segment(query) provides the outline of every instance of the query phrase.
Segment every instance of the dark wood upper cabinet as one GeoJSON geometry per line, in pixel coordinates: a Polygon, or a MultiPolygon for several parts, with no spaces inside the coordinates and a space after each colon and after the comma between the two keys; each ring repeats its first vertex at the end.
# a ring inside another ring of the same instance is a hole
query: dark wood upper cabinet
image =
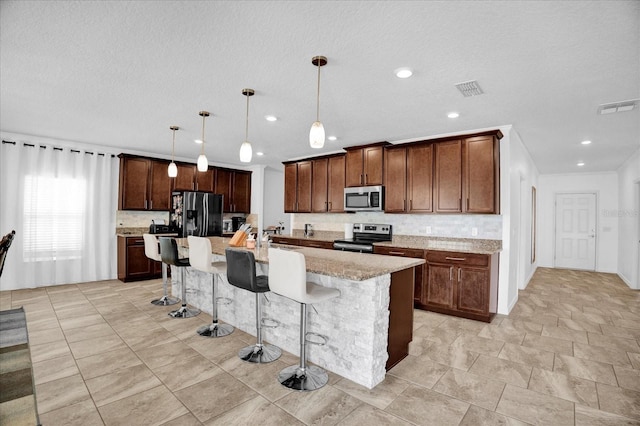
{"type": "Polygon", "coordinates": [[[361,147],[351,147],[345,148],[346,152],[345,162],[346,172],[346,187],[351,187],[377,185],[382,185],[383,181],[383,172],[384,160],[383,147],[390,144],[387,141],[361,147]]]}
{"type": "Polygon", "coordinates": [[[251,172],[239,171],[229,169],[215,168],[215,183],[214,192],[223,195],[223,212],[235,212],[250,213],[251,183],[251,172]]]}
{"type": "Polygon", "coordinates": [[[307,212],[311,212],[312,196],[312,163],[310,160],[285,164],[285,203],[284,208],[286,213],[307,212]]]}
{"type": "Polygon", "coordinates": [[[312,160],[312,188],[311,193],[312,197],[311,204],[311,212],[328,212],[328,159],[326,158],[312,160]]]}
{"type": "Polygon", "coordinates": [[[243,171],[233,171],[233,187],[232,200],[233,212],[250,213],[251,209],[251,172],[243,171]]]}
{"type": "Polygon", "coordinates": [[[394,147],[383,150],[385,158],[384,162],[385,166],[384,170],[385,198],[384,211],[390,213],[397,212],[405,212],[407,207],[406,202],[407,168],[407,149],[404,147],[394,147]]]}
{"type": "Polygon", "coordinates": [[[150,164],[150,160],[144,158],[130,157],[120,155],[119,209],[124,210],[148,210],[148,205],[149,168],[150,164]]]}
{"type": "Polygon", "coordinates": [[[407,208],[407,212],[416,213],[429,213],[433,212],[433,201],[432,197],[433,179],[433,144],[421,144],[411,146],[407,148],[407,197],[409,201],[407,208]]]}
{"type": "Polygon", "coordinates": [[[173,180],[173,191],[195,191],[195,176],[197,171],[196,166],[192,164],[182,163],[176,163],[178,172],[177,171],[177,176],[173,180]]]}
{"type": "Polygon", "coordinates": [[[150,201],[148,204],[149,210],[158,210],[165,211],[170,209],[171,191],[171,179],[168,175],[168,168],[169,162],[154,160],[150,162],[150,183],[149,187],[150,201]]]}
{"type": "Polygon", "coordinates": [[[417,213],[432,213],[433,149],[432,144],[428,143],[412,144],[400,147],[396,146],[385,148],[384,170],[385,174],[385,212],[392,213],[402,212],[417,213]]]}
{"type": "Polygon", "coordinates": [[[169,161],[126,154],[120,154],[119,197],[118,206],[119,210],[151,210],[168,211],[171,207],[171,191],[199,191],[220,193],[224,195],[224,201],[223,212],[229,212],[250,213],[251,205],[251,176],[252,172],[240,170],[211,167],[205,172],[198,172],[195,164],[177,163],[178,173],[177,178],[168,178],[168,171],[169,161]]]}
{"type": "Polygon", "coordinates": [[[337,156],[329,157],[328,162],[328,211],[331,212],[344,212],[344,198],[345,176],[345,155],[339,155],[337,156]]]}
{"type": "Polygon", "coordinates": [[[296,212],[310,212],[311,210],[312,173],[312,165],[311,161],[298,162],[297,175],[297,185],[298,189],[297,194],[297,205],[296,212]]]}
{"type": "Polygon", "coordinates": [[[121,155],[120,160],[121,168],[120,175],[119,198],[119,209],[124,210],[169,210],[171,186],[171,180],[168,176],[168,162],[159,160],[121,155]]]}
{"type": "Polygon", "coordinates": [[[434,197],[435,211],[438,213],[454,213],[462,211],[462,140],[454,140],[445,142],[439,142],[435,144],[435,174],[434,197]]]}
{"type": "Polygon", "coordinates": [[[499,141],[493,136],[482,136],[464,139],[462,155],[463,167],[463,211],[470,213],[499,213],[499,141]]]}
{"type": "Polygon", "coordinates": [[[195,190],[198,191],[210,192],[214,192],[215,184],[215,168],[210,168],[205,172],[199,172],[196,167],[195,178],[195,190]]]}
{"type": "Polygon", "coordinates": [[[396,145],[383,142],[356,147],[347,147],[345,155],[335,155],[285,163],[285,212],[344,212],[344,188],[371,185],[385,185],[384,211],[388,213],[473,213],[492,214],[499,213],[500,170],[499,145],[502,134],[499,129],[471,135],[448,137],[396,145]]]}

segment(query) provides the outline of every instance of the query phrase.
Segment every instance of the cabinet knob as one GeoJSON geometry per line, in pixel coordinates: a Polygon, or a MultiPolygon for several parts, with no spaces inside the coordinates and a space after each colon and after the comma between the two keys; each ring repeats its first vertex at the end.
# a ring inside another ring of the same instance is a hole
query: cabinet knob
{"type": "Polygon", "coordinates": [[[450,281],[453,281],[453,266],[451,266],[450,269],[450,281]]]}
{"type": "Polygon", "coordinates": [[[447,257],[444,259],[451,261],[465,261],[466,259],[467,258],[451,257],[447,257]]]}
{"type": "Polygon", "coordinates": [[[458,282],[462,281],[461,280],[461,273],[462,269],[458,268],[458,282]]]}

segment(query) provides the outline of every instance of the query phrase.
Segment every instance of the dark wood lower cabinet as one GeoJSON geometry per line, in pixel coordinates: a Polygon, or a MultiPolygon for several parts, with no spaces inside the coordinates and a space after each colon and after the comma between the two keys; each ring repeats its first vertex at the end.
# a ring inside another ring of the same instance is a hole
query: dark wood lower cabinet
{"type": "Polygon", "coordinates": [[[427,251],[426,278],[424,283],[423,300],[419,307],[426,310],[489,322],[494,316],[497,310],[499,254],[477,254],[427,251]]]}
{"type": "Polygon", "coordinates": [[[161,262],[151,260],[145,256],[144,241],[142,237],[128,237],[118,236],[117,243],[117,248],[118,256],[117,261],[118,279],[125,282],[158,278],[162,278],[161,267],[161,262]]]}

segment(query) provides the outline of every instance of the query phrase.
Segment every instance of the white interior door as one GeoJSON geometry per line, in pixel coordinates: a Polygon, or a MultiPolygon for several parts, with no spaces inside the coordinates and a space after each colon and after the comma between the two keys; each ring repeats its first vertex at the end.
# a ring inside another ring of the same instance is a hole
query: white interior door
{"type": "Polygon", "coordinates": [[[579,194],[556,194],[555,249],[555,267],[588,270],[595,270],[596,234],[596,195],[592,193],[583,193],[579,194]]]}

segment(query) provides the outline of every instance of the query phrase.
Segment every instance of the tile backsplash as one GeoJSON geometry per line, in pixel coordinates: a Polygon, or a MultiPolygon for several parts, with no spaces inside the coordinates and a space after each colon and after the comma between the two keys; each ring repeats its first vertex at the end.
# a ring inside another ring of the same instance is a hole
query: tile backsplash
{"type": "Polygon", "coordinates": [[[154,219],[158,223],[162,223],[169,224],[169,211],[142,211],[118,210],[116,213],[116,223],[117,227],[148,227],[154,219]]]}
{"type": "Polygon", "coordinates": [[[292,229],[304,229],[304,223],[313,224],[314,230],[325,231],[344,232],[344,223],[382,223],[393,225],[393,235],[435,236],[440,237],[489,239],[502,240],[502,215],[475,215],[467,214],[463,215],[393,214],[388,214],[377,212],[359,212],[352,214],[304,214],[300,213],[292,215],[292,229]],[[431,232],[427,234],[427,227],[431,227],[431,232]],[[478,235],[473,235],[474,227],[478,235]]]}

